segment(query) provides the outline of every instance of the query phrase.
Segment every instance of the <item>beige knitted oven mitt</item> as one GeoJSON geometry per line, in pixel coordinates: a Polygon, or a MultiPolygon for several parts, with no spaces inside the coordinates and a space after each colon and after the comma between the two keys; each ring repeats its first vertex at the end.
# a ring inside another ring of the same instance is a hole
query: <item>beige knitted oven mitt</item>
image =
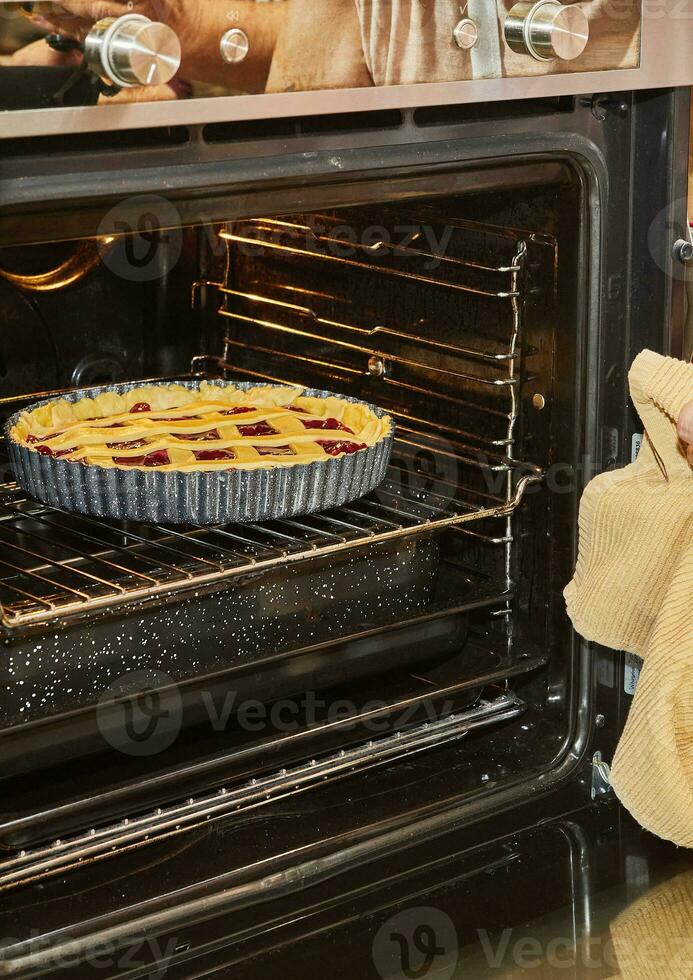
{"type": "Polygon", "coordinates": [[[622,803],[645,828],[682,846],[693,847],[693,471],[677,438],[675,423],[684,404],[693,399],[693,366],[646,350],[635,359],[629,375],[631,395],[647,434],[637,461],[621,470],[599,475],[587,486],[581,502],[579,555],[574,578],[565,591],[568,612],[577,631],[591,641],[639,655],[645,661],[627,722],[612,763],[611,782],[622,803]]]}

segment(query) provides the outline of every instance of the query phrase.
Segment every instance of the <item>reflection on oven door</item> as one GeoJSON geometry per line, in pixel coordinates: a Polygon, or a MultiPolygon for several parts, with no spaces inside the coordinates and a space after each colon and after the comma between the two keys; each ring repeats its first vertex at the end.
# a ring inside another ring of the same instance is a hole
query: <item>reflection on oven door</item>
{"type": "Polygon", "coordinates": [[[221,95],[318,91],[438,82],[551,75],[598,70],[634,68],[640,64],[640,0],[622,0],[617,7],[605,0],[564,3],[553,0],[469,0],[463,7],[455,0],[320,0],[239,1],[230,11],[223,0],[192,0],[184,5],[165,0],[140,3],[136,14],[118,0],[110,6],[120,15],[99,19],[104,5],[64,0],[62,4],[42,2],[0,4],[0,64],[5,68],[43,68],[43,79],[4,72],[0,81],[0,107],[8,108],[45,107],[111,101],[141,101],[221,95]],[[76,77],[67,81],[55,74],[47,93],[46,71],[70,66],[76,77]],[[93,83],[77,97],[66,96],[85,75],[93,83]]]}

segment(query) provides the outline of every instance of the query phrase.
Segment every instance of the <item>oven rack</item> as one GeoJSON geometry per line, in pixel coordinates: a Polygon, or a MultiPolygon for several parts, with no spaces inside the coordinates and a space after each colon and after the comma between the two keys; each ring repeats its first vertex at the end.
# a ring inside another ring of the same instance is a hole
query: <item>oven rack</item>
{"type": "Polygon", "coordinates": [[[211,291],[220,298],[215,311],[222,321],[224,351],[220,367],[229,375],[340,390],[344,387],[392,412],[406,410],[489,450],[515,456],[518,416],[523,382],[532,375],[524,360],[535,351],[523,336],[525,316],[555,290],[556,242],[550,237],[445,215],[421,204],[407,211],[383,209],[362,215],[347,208],[334,213],[249,219],[222,227],[216,233],[226,247],[225,274],[217,281],[206,279],[192,284],[192,309],[206,309],[211,291]],[[405,241],[400,240],[403,229],[410,229],[405,241]]]}
{"type": "MultiPolygon", "coordinates": [[[[543,479],[542,469],[495,454],[482,454],[462,444],[411,430],[405,430],[395,444],[392,463],[383,484],[367,497],[329,512],[265,523],[179,528],[109,521],[64,512],[28,498],[12,481],[0,486],[0,624],[11,631],[94,612],[134,602],[186,592],[295,563],[455,527],[464,530],[489,518],[508,518],[518,506],[528,486],[543,479]],[[428,462],[428,473],[418,465],[421,453],[428,462]]],[[[486,535],[486,528],[473,532],[493,543],[507,541],[507,533],[486,535]]]]}
{"type": "MultiPolygon", "coordinates": [[[[491,297],[508,293],[476,284],[475,276],[490,274],[497,277],[521,271],[522,261],[516,254],[526,232],[447,215],[443,219],[430,204],[418,203],[407,209],[399,204],[395,210],[386,205],[365,213],[375,219],[371,225],[362,216],[364,209],[341,208],[333,213],[327,212],[246,219],[220,229],[219,238],[246,246],[251,252],[263,248],[301,256],[309,255],[331,264],[366,269],[376,268],[390,276],[412,278],[448,288],[491,297]],[[442,238],[432,243],[425,232],[442,228],[450,232],[447,242],[442,238]],[[393,257],[411,261],[414,272],[394,268],[390,261],[393,257]],[[454,234],[457,250],[452,254],[448,247],[454,234]],[[431,275],[421,275],[416,268],[430,271],[431,275]]],[[[532,239],[545,244],[553,244],[549,238],[531,233],[532,239]]]]}
{"type": "Polygon", "coordinates": [[[241,816],[246,812],[311,789],[327,780],[346,777],[463,737],[473,731],[517,718],[525,711],[525,703],[512,692],[503,691],[472,706],[408,728],[402,728],[337,751],[314,757],[296,765],[269,772],[241,783],[227,785],[145,812],[133,814],[112,824],[99,826],[10,854],[0,861],[0,890],[24,885],[31,881],[72,870],[85,863],[109,857],[119,851],[148,844],[229,816],[241,816]]]}

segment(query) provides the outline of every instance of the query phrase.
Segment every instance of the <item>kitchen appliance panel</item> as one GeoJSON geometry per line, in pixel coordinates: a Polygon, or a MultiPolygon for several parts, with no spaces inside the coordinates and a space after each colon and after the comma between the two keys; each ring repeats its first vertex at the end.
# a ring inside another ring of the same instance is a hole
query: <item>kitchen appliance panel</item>
{"type": "MultiPolygon", "coordinates": [[[[596,90],[614,92],[693,83],[687,28],[691,17],[686,5],[670,0],[654,6],[629,0],[616,4],[600,0],[563,4],[549,0],[513,4],[508,0],[492,4],[475,2],[463,10],[451,0],[424,4],[410,0],[392,7],[391,23],[384,17],[371,19],[371,3],[361,3],[362,28],[353,28],[354,65],[343,66],[344,51],[338,50],[318,79],[311,81],[310,50],[324,47],[324,24],[299,9],[278,43],[277,62],[303,65],[295,77],[269,77],[267,91],[257,95],[258,81],[244,81],[242,62],[229,64],[225,52],[247,52],[253,41],[240,27],[220,22],[218,39],[211,38],[208,64],[218,61],[219,85],[189,85],[185,78],[185,96],[158,102],[141,100],[110,106],[106,96],[98,106],[38,108],[14,111],[12,126],[0,126],[0,137],[90,132],[219,121],[276,119],[354,111],[527,99],[582,94],[596,90]]],[[[124,59],[125,77],[114,73],[111,55],[100,56],[96,70],[129,86],[134,53],[126,45],[112,57],[124,59]]],[[[352,0],[333,0],[337,20],[357,17],[352,0]]],[[[150,55],[153,68],[138,75],[144,78],[160,74],[161,57],[155,52],[150,55]]],[[[14,25],[11,17],[3,22],[7,49],[12,51],[14,25]]],[[[16,83],[3,82],[9,94],[7,104],[17,104],[16,83]]],[[[104,31],[95,30],[96,47],[102,48],[104,31]]],[[[156,25],[155,30],[170,31],[166,24],[156,25]]],[[[31,105],[31,91],[23,100],[31,105]]]]}

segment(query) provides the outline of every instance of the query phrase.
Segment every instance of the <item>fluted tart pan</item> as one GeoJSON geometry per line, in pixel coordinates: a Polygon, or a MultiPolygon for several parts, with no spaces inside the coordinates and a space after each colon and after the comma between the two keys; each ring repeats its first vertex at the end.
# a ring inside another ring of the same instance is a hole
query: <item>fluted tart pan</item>
{"type": "MultiPolygon", "coordinates": [[[[179,525],[204,525],[269,520],[323,511],[356,500],[373,490],[385,477],[394,439],[394,425],[390,422],[389,433],[373,445],[350,454],[293,465],[245,469],[241,467],[210,471],[185,471],[110,467],[42,455],[11,436],[19,417],[47,403],[35,402],[9,418],[4,428],[10,461],[17,483],[33,498],[60,509],[108,519],[179,525]]],[[[387,413],[357,399],[314,389],[304,389],[301,395],[316,398],[338,397],[350,403],[365,405],[380,419],[387,413]]],[[[120,394],[142,387],[141,382],[103,387],[97,393],[112,392],[120,394]]],[[[256,384],[215,381],[206,383],[245,391],[255,388],[256,384]]],[[[72,403],[96,393],[77,390],[60,397],[72,403]]],[[[196,391],[201,381],[176,382],[176,386],[196,391]]]]}

